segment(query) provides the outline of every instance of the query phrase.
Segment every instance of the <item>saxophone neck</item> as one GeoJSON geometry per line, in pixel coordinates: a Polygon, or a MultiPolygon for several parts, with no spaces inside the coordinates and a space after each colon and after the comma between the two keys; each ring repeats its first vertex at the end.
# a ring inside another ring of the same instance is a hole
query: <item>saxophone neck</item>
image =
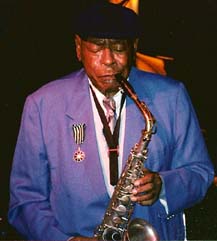
{"type": "Polygon", "coordinates": [[[156,121],[153,115],[148,108],[144,102],[140,101],[133,87],[121,74],[117,74],[115,77],[118,82],[123,89],[126,94],[132,99],[137,106],[141,112],[143,116],[146,121],[146,128],[147,132],[154,133],[156,129],[155,126],[156,121]]]}

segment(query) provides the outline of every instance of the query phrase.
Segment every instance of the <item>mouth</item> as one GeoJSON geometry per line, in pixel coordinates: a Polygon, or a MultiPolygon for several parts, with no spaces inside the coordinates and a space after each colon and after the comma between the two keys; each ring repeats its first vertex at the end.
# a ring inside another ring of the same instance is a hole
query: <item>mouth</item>
{"type": "Polygon", "coordinates": [[[121,73],[117,72],[113,74],[105,74],[100,76],[100,78],[102,78],[103,80],[107,80],[110,81],[108,80],[112,81],[116,81],[117,77],[116,76],[121,73]]]}
{"type": "Polygon", "coordinates": [[[95,85],[104,95],[109,96],[110,96],[115,93],[119,90],[120,85],[117,81],[116,77],[115,76],[116,74],[114,73],[110,74],[111,73],[107,74],[99,75],[97,77],[97,81],[95,81],[95,85]]]}
{"type": "Polygon", "coordinates": [[[112,83],[116,82],[116,79],[115,74],[109,75],[111,74],[107,75],[103,75],[99,77],[105,82],[108,83],[112,83]]]}

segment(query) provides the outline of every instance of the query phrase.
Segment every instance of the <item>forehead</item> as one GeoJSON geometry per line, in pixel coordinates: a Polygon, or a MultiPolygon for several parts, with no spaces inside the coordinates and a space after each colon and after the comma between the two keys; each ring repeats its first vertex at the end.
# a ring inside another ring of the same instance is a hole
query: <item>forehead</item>
{"type": "Polygon", "coordinates": [[[85,41],[95,44],[99,45],[112,44],[123,44],[125,45],[129,43],[130,42],[129,40],[121,39],[114,39],[102,38],[88,37],[85,41]]]}

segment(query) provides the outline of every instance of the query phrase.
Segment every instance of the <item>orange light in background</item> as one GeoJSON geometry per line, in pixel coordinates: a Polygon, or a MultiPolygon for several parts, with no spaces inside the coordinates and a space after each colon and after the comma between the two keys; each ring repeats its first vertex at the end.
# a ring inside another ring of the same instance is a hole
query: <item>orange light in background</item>
{"type": "Polygon", "coordinates": [[[150,56],[137,52],[136,55],[136,59],[135,63],[136,67],[140,69],[145,71],[159,74],[163,75],[167,75],[165,68],[165,60],[173,60],[173,58],[169,57],[159,56],[155,56],[157,57],[150,56]]]}
{"type": "Polygon", "coordinates": [[[123,6],[124,6],[131,9],[138,14],[139,0],[130,0],[126,1],[120,0],[109,0],[109,2],[116,4],[121,4],[123,1],[123,6]]]}

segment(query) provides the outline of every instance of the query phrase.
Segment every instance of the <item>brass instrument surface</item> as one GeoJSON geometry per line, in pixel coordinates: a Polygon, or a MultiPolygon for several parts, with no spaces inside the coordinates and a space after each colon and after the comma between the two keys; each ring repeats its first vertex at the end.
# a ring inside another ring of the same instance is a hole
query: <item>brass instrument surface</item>
{"type": "Polygon", "coordinates": [[[155,230],[149,223],[142,219],[138,219],[130,221],[130,219],[134,209],[135,203],[131,201],[130,196],[132,195],[132,191],[134,187],[134,182],[135,180],[144,176],[143,169],[144,163],[148,157],[148,145],[151,139],[152,135],[156,130],[155,125],[155,119],[144,102],[141,102],[138,98],[132,86],[120,75],[116,75],[116,79],[120,84],[122,88],[126,93],[135,103],[141,112],[145,120],[145,128],[140,132],[142,133],[138,143],[136,143],[129,154],[127,162],[115,188],[109,204],[106,211],[103,219],[101,223],[97,228],[95,232],[94,236],[101,240],[108,241],[140,241],[144,240],[149,241],[155,241],[159,240],[158,236],[155,230]],[[143,230],[139,233],[138,230],[143,230]],[[142,232],[142,240],[141,238],[141,234],[142,232]]]}

